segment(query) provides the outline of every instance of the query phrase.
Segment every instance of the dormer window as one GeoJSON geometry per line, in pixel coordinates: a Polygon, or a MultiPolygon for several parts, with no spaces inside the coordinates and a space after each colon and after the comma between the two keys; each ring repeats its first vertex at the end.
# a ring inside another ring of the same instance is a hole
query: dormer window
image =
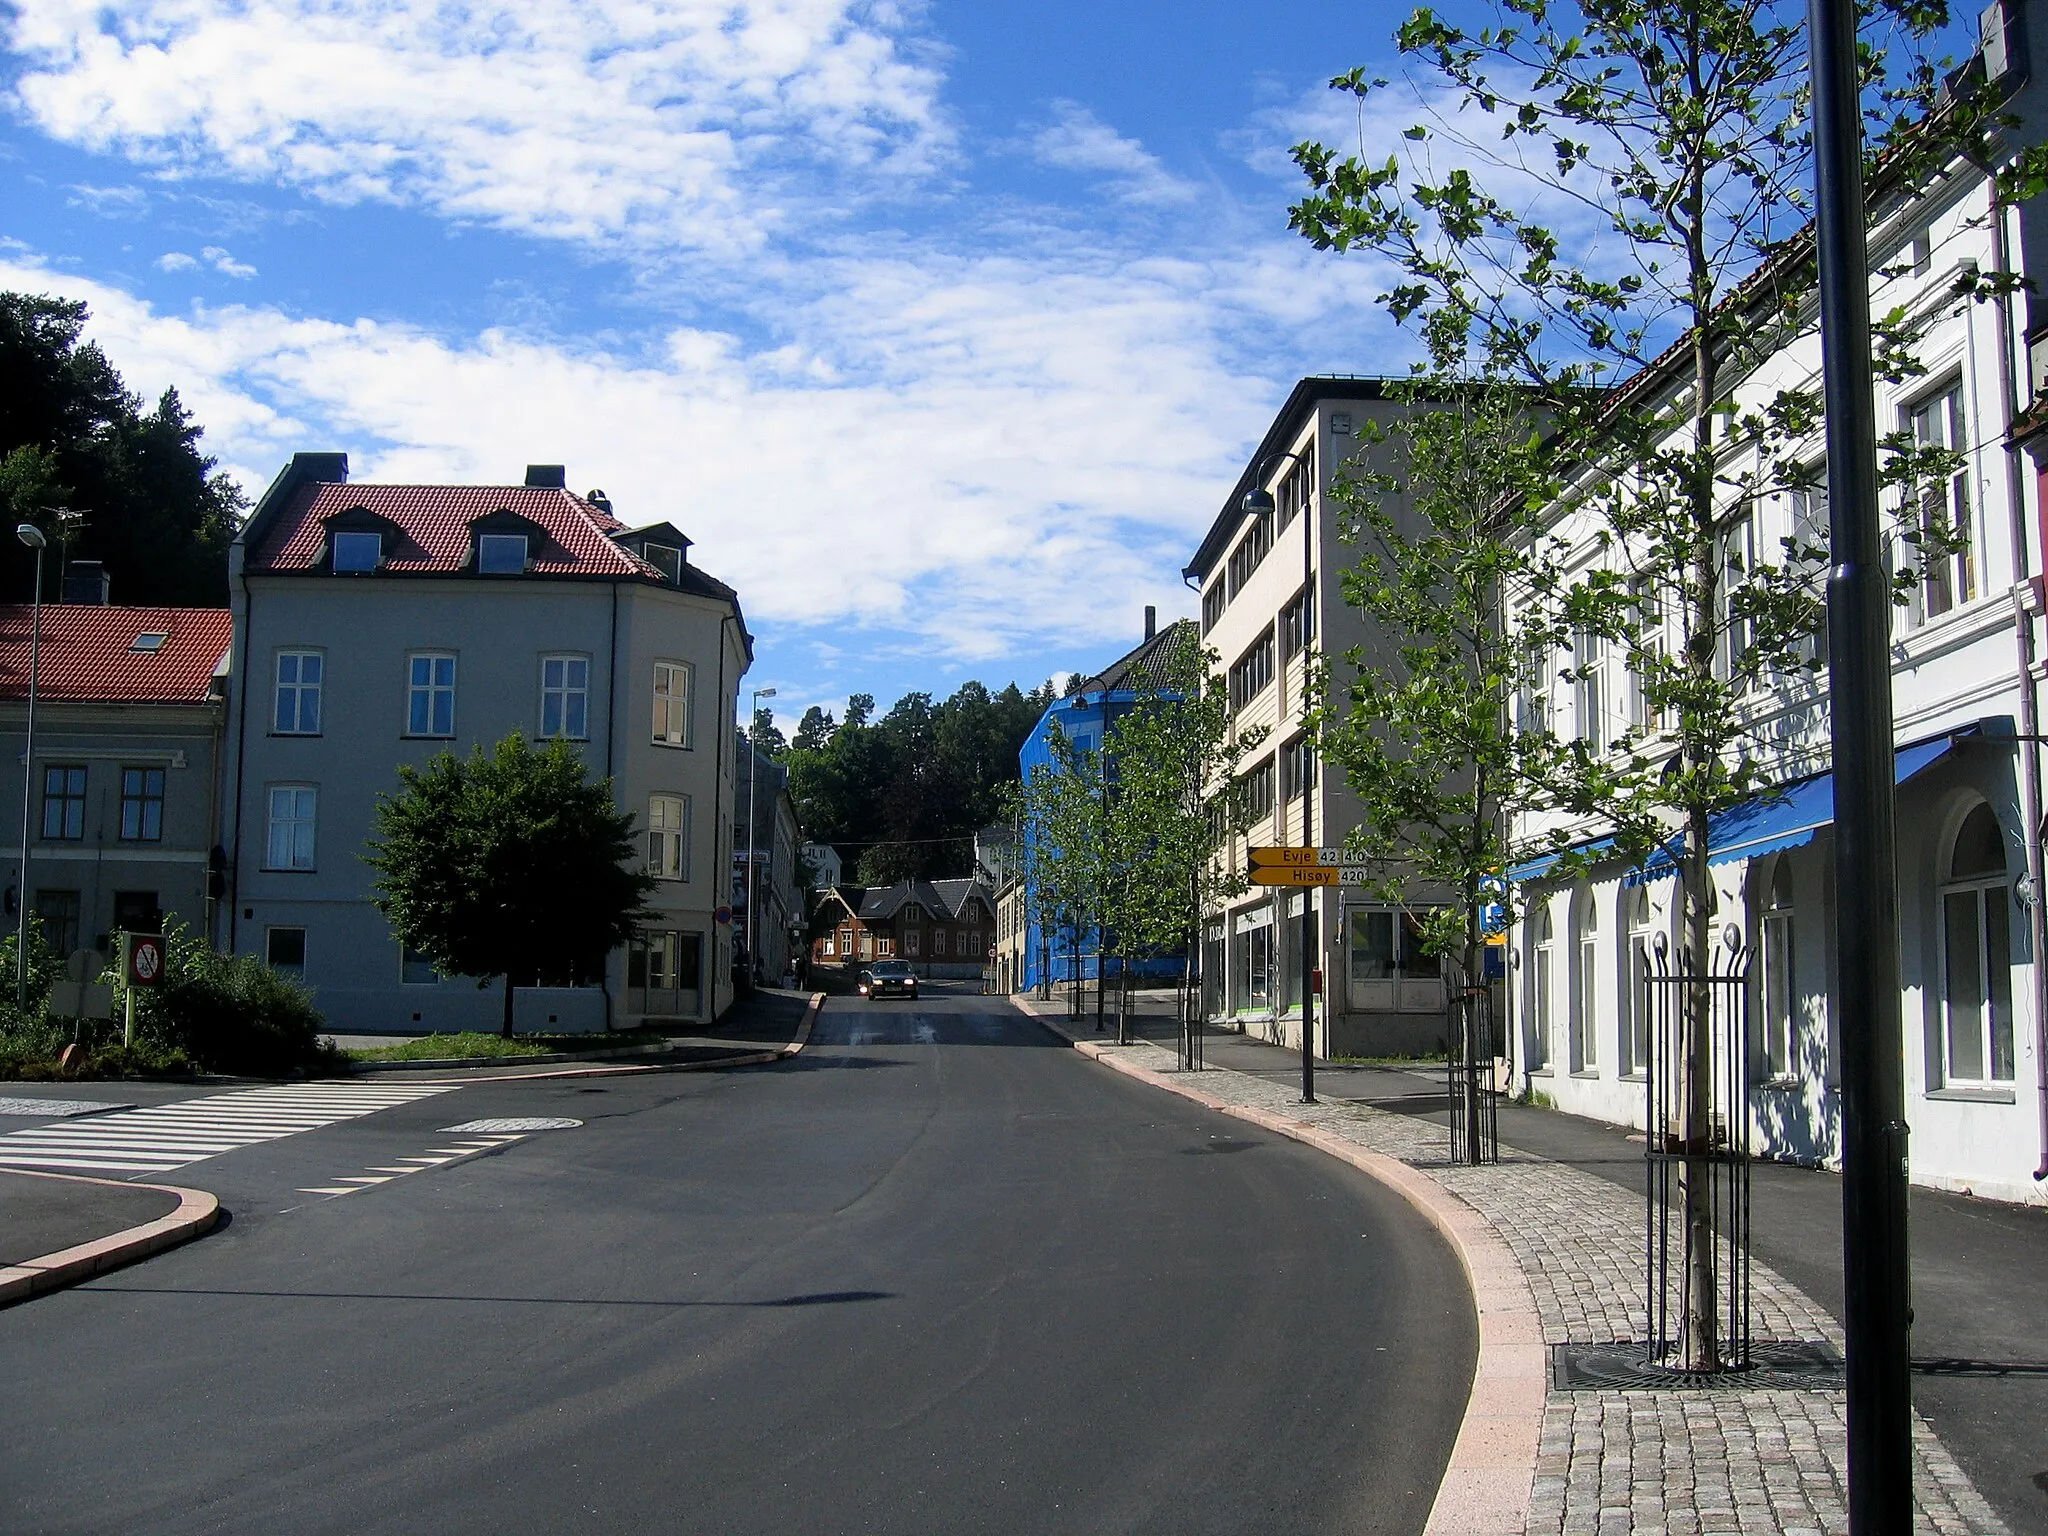
{"type": "Polygon", "coordinates": [[[529,541],[525,534],[481,534],[477,535],[477,568],[480,574],[522,574],[527,570],[529,541]]]}
{"type": "Polygon", "coordinates": [[[341,573],[373,572],[380,567],[382,556],[382,534],[374,532],[354,532],[338,531],[332,534],[332,570],[341,573]]]}
{"type": "Polygon", "coordinates": [[[679,583],[682,553],[679,548],[669,545],[650,542],[643,546],[645,560],[660,571],[666,580],[672,583],[679,583]]]}

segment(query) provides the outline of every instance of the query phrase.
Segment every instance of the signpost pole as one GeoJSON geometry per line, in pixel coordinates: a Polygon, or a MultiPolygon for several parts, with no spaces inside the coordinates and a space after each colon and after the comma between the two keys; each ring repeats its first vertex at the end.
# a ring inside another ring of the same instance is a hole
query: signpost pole
{"type": "Polygon", "coordinates": [[[124,1046],[132,1048],[134,1039],[135,999],[135,989],[131,966],[131,956],[132,934],[124,931],[119,934],[120,969],[124,1002],[124,1046]]]}

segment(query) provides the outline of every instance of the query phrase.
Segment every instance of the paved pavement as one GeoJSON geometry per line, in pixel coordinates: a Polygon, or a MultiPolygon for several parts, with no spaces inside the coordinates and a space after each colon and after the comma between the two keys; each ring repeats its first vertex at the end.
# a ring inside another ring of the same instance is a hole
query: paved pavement
{"type": "Polygon", "coordinates": [[[163,1191],[101,1182],[86,1184],[0,1170],[0,1270],[64,1250],[167,1216],[178,1207],[178,1197],[163,1191]]]}
{"type": "Polygon", "coordinates": [[[804,1054],[777,1066],[700,1073],[486,1081],[212,1155],[177,1176],[220,1194],[233,1219],[222,1231],[132,1268],[0,1314],[11,1391],[0,1399],[0,1530],[18,1531],[1416,1532],[1459,1424],[1474,1354],[1474,1321],[1456,1261],[1432,1228],[1376,1183],[1294,1143],[1100,1072],[998,999],[933,997],[917,1004],[832,1002],[804,1054]]]}
{"type": "MultiPolygon", "coordinates": [[[[2048,1331],[2041,1314],[2044,1278],[2048,1276],[2048,1213],[1915,1189],[1911,1215],[1914,1250],[1916,1405],[1932,1432],[2005,1525],[2015,1532],[2048,1533],[2048,1331]]],[[[1761,1163],[1753,1171],[1752,1239],[1756,1257],[1780,1285],[1778,1305],[1806,1304],[1819,1331],[1839,1330],[1842,1308],[1841,1184],[1834,1174],[1761,1163]]],[[[1634,1207],[1634,1229],[1618,1236],[1639,1255],[1643,1169],[1641,1144],[1616,1128],[1552,1111],[1509,1105],[1500,1109],[1501,1142],[1577,1176],[1546,1192],[1545,1199],[1571,1201],[1581,1212],[1634,1207]],[[1616,1208],[1587,1179],[1615,1191],[1625,1204],[1616,1208]]],[[[1415,1128],[1447,1124],[1442,1084],[1435,1072],[1317,1063],[1320,1098],[1391,1112],[1415,1128]]],[[[1564,1334],[1583,1341],[1602,1332],[1621,1338],[1640,1326],[1639,1261],[1623,1248],[1609,1257],[1604,1274],[1587,1274],[1559,1311],[1564,1334]]],[[[1207,1062],[1289,1101],[1299,1092],[1298,1054],[1239,1034],[1210,1034],[1207,1062]]],[[[1610,1488],[1629,1484],[1630,1421],[1651,1399],[1601,1403],[1590,1396],[1576,1403],[1570,1430],[1585,1462],[1594,1445],[1607,1447],[1610,1488]]],[[[1668,1436],[1699,1438],[1710,1460],[1726,1456],[1728,1404],[1709,1405],[1675,1396],[1668,1436]]],[[[1768,1413],[1771,1435],[1803,1444],[1824,1463],[1828,1415],[1784,1417],[1797,1402],[1788,1396],[1768,1413]]],[[[1175,1029],[1155,1007],[1133,1021],[1133,1033],[1170,1049],[1175,1029]]],[[[1582,1269],[1603,1262],[1599,1243],[1577,1242],[1543,1257],[1554,1264],[1578,1256],[1582,1269]]],[[[1743,1436],[1760,1432],[1754,1417],[1738,1412],[1743,1436]]],[[[1539,1234],[1523,1234],[1524,1251],[1533,1253],[1539,1234]]],[[[1093,1039],[1092,1018],[1082,1019],[1079,1032],[1093,1039]]],[[[1778,1322],[1790,1328],[1797,1313],[1780,1312],[1778,1322]]]]}

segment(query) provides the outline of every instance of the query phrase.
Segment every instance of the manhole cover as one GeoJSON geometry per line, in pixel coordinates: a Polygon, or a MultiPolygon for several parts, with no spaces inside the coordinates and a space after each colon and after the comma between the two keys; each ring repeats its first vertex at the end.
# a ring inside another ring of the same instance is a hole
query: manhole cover
{"type": "Polygon", "coordinates": [[[1551,1346],[1553,1386],[1558,1391],[1670,1391],[1841,1390],[1845,1384],[1841,1357],[1826,1343],[1799,1341],[1754,1341],[1751,1347],[1749,1368],[1716,1373],[1694,1373],[1670,1368],[1649,1360],[1642,1343],[1566,1344],[1551,1346]]]}
{"type": "Polygon", "coordinates": [[[442,1134],[524,1132],[577,1128],[583,1125],[582,1120],[567,1118],[534,1118],[495,1118],[475,1120],[440,1129],[442,1134]]]}

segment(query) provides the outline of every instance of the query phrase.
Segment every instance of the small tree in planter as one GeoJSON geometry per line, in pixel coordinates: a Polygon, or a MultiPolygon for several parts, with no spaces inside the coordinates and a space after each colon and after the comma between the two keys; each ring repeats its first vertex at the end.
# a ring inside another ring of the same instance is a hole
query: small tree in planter
{"type": "Polygon", "coordinates": [[[516,732],[487,755],[480,745],[466,761],[444,750],[423,767],[399,766],[400,792],[377,800],[376,830],[364,858],[377,872],[377,902],[399,939],[448,974],[504,979],[502,1035],[513,1035],[515,985],[527,977],[599,975],[609,952],[632,939],[655,881],[636,864],[633,816],[614,807],[610,780],[590,782],[578,753],[559,739],[538,750],[516,732]]]}

